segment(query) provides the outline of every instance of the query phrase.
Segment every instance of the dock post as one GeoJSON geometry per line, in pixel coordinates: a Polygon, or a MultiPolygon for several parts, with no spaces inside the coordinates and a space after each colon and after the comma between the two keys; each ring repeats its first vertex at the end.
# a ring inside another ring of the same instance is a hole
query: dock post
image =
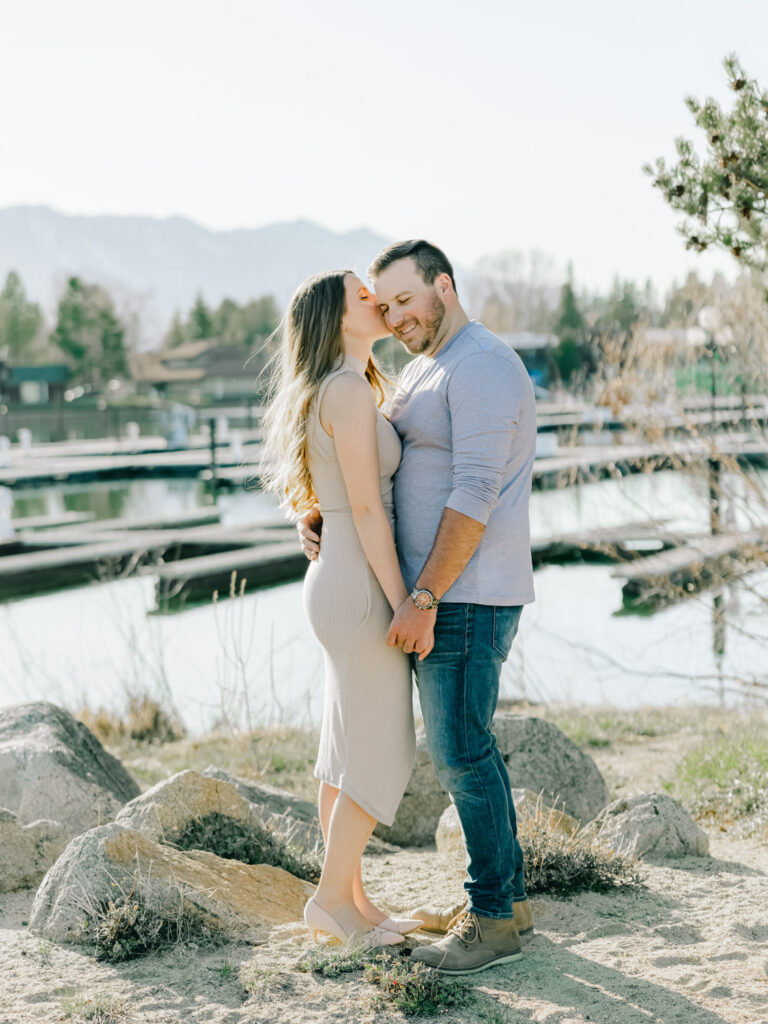
{"type": "Polygon", "coordinates": [[[210,460],[211,482],[211,486],[215,488],[217,484],[216,451],[216,419],[212,416],[208,421],[209,425],[210,441],[210,460]]]}

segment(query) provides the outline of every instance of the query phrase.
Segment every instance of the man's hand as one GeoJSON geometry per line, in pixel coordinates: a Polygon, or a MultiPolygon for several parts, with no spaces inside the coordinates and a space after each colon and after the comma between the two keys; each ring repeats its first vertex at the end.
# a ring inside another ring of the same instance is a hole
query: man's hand
{"type": "Polygon", "coordinates": [[[409,596],[401,604],[396,611],[387,636],[387,643],[391,646],[400,646],[406,654],[417,653],[421,662],[430,652],[434,644],[434,627],[436,619],[436,609],[424,611],[417,608],[409,596]]]}
{"type": "Polygon", "coordinates": [[[316,505],[297,520],[297,528],[302,549],[309,560],[316,560],[320,551],[320,547],[323,519],[318,505],[316,505]]]}

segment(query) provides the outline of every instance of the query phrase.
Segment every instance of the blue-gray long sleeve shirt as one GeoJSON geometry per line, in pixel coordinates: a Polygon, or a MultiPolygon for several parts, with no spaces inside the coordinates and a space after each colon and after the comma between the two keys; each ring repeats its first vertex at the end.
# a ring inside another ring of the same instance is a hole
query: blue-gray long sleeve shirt
{"type": "Polygon", "coordinates": [[[470,321],[433,356],[419,356],[404,369],[391,409],[391,420],[402,440],[402,458],[394,480],[397,548],[406,584],[412,588],[430,553],[445,506],[486,525],[479,546],[459,578],[444,596],[443,601],[499,605],[525,604],[534,601],[528,508],[536,439],[535,401],[531,381],[518,354],[477,321],[470,321]]]}

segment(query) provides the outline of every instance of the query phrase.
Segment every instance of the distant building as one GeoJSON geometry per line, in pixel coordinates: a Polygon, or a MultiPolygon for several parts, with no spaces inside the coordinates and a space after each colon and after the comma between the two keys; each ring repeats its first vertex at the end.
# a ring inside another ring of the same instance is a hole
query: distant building
{"type": "Polygon", "coordinates": [[[534,384],[542,388],[547,388],[551,385],[552,351],[559,343],[558,337],[553,334],[543,334],[528,332],[519,332],[515,333],[502,333],[498,336],[515,350],[522,360],[534,384]]]}
{"type": "Polygon", "coordinates": [[[196,404],[207,401],[221,402],[253,400],[260,389],[259,380],[266,363],[266,355],[262,348],[252,351],[240,345],[223,345],[216,339],[203,339],[185,343],[175,347],[158,351],[129,353],[129,372],[141,391],[151,389],[168,397],[180,398],[196,404]]]}
{"type": "Polygon", "coordinates": [[[9,365],[3,364],[0,368],[0,400],[10,406],[18,405],[41,406],[61,399],[70,378],[70,370],[65,364],[21,365],[9,365]]]}

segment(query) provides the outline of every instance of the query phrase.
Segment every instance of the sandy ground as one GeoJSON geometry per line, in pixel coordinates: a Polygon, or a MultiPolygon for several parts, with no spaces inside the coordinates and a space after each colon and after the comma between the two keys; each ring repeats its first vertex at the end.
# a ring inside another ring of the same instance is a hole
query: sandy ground
{"type": "MultiPolygon", "coordinates": [[[[643,866],[644,889],[627,893],[583,894],[564,901],[544,897],[532,901],[537,932],[522,961],[475,976],[473,1004],[443,1013],[441,1020],[481,1024],[601,1022],[609,1024],[768,1024],[768,845],[764,838],[741,839],[731,832],[709,828],[712,858],[688,858],[665,867],[643,866]]],[[[312,946],[300,924],[278,928],[264,946],[231,945],[213,950],[184,947],[118,966],[104,965],[75,949],[44,943],[26,930],[35,891],[0,896],[0,1024],[87,1020],[87,1003],[67,1017],[67,999],[105,998],[112,1001],[112,1015],[89,1018],[97,1021],[219,1024],[395,1021],[404,1019],[399,1012],[373,1006],[373,990],[358,973],[328,980],[296,970],[296,965],[312,946]],[[254,959],[260,970],[260,990],[247,998],[238,979],[238,967],[254,959]]],[[[435,895],[448,899],[460,889],[461,871],[427,850],[366,858],[366,880],[372,896],[390,910],[404,910],[435,895]]],[[[614,795],[656,788],[665,771],[681,753],[679,738],[635,740],[593,753],[614,795]]]]}

